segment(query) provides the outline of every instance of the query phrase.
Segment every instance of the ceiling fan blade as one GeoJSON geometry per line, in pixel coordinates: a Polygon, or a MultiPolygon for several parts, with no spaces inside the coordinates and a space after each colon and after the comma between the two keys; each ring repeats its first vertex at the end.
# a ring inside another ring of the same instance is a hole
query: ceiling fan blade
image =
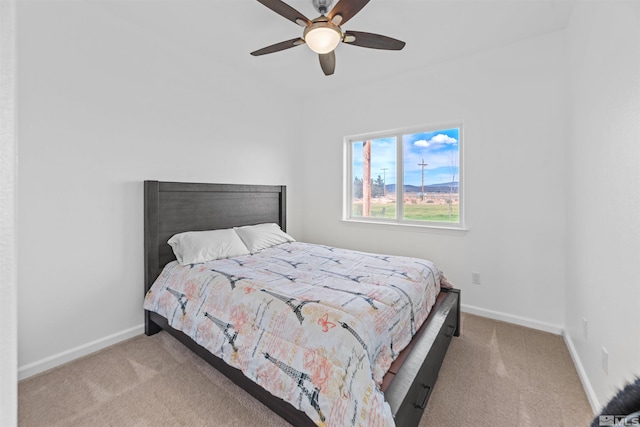
{"type": "Polygon", "coordinates": [[[349,20],[361,10],[370,0],[340,0],[333,8],[328,14],[328,18],[335,24],[341,26],[349,20]]]}
{"type": "Polygon", "coordinates": [[[335,56],[335,51],[332,51],[326,54],[319,54],[319,58],[321,67],[323,71],[326,76],[332,75],[334,73],[336,61],[335,56]]]}
{"type": "Polygon", "coordinates": [[[405,42],[389,37],[371,33],[356,31],[345,31],[343,39],[344,43],[368,48],[390,50],[401,50],[405,46],[405,42]]]}
{"type": "Polygon", "coordinates": [[[282,42],[251,52],[251,55],[256,56],[273,53],[294,47],[306,43],[303,39],[299,38],[295,38],[287,41],[282,42]]]}
{"type": "Polygon", "coordinates": [[[295,9],[280,0],[257,0],[259,2],[278,14],[295,23],[303,27],[308,25],[312,22],[306,17],[295,9]]]}

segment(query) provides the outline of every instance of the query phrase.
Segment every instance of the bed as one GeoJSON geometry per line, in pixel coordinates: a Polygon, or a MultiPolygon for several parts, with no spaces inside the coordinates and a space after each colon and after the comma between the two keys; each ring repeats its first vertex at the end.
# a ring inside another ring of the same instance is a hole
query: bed
{"type": "MultiPolygon", "coordinates": [[[[188,231],[221,230],[258,224],[274,223],[286,232],[286,188],[282,186],[190,183],[144,181],[144,206],[145,296],[161,274],[165,275],[177,265],[173,251],[167,242],[172,235],[188,231]]],[[[425,408],[452,336],[459,336],[460,291],[456,289],[439,287],[424,323],[414,322],[412,305],[410,326],[398,329],[411,329],[413,339],[398,353],[393,352],[393,345],[379,345],[375,353],[391,365],[384,365],[384,372],[376,372],[375,390],[386,402],[385,407],[390,413],[389,418],[381,418],[381,424],[403,426],[417,426],[425,408]]],[[[184,317],[179,312],[177,316],[145,309],[145,334],[150,335],[165,330],[284,419],[296,426],[323,424],[328,417],[326,401],[320,402],[318,395],[329,388],[319,388],[310,379],[308,370],[296,370],[274,352],[260,351],[255,359],[273,365],[293,379],[297,386],[297,398],[282,399],[255,382],[239,369],[228,364],[230,355],[235,356],[238,331],[214,315],[207,316],[224,335],[220,353],[214,355],[200,339],[182,331],[190,328],[178,326],[171,319],[184,317]]],[[[241,286],[241,274],[230,276],[222,271],[231,271],[225,263],[240,263],[253,262],[261,256],[278,260],[261,273],[279,275],[283,281],[293,281],[292,276],[277,268],[278,263],[296,267],[291,259],[282,257],[286,251],[304,261],[312,257],[321,258],[338,249],[292,241],[274,248],[282,253],[274,254],[266,250],[238,261],[221,260],[223,266],[208,266],[202,270],[213,271],[233,291],[238,286],[238,294],[252,294],[259,298],[289,307],[288,325],[302,325],[304,320],[327,332],[341,332],[345,342],[354,337],[371,359],[371,343],[369,351],[359,335],[348,321],[338,321],[339,310],[313,318],[316,303],[329,297],[290,299],[269,287],[248,288],[246,279],[241,286]]],[[[394,286],[395,276],[407,273],[389,273],[382,279],[385,265],[377,266],[373,259],[363,264],[372,269],[377,268],[385,286],[394,286]]],[[[358,292],[353,292],[343,304],[368,305],[375,310],[374,303],[358,292]]],[[[353,425],[359,424],[356,417],[373,397],[362,395],[353,411],[353,425]]],[[[320,279],[322,292],[334,287],[329,277],[320,279]]],[[[341,276],[340,270],[321,267],[330,276],[341,276]]],[[[358,260],[369,255],[354,252],[358,260]]],[[[312,274],[308,271],[295,273],[306,277],[312,274]]],[[[361,365],[363,356],[353,356],[361,365]]]]}

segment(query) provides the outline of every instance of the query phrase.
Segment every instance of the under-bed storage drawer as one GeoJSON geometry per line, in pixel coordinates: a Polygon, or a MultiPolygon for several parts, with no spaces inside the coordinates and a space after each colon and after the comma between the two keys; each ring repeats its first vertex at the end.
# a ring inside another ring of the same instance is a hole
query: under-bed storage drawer
{"type": "Polygon", "coordinates": [[[427,328],[420,337],[404,363],[402,371],[397,374],[385,393],[386,398],[390,405],[397,426],[417,426],[423,413],[437,379],[439,370],[446,353],[450,340],[457,330],[459,317],[458,292],[451,290],[443,302],[443,312],[429,324],[427,328]]]}

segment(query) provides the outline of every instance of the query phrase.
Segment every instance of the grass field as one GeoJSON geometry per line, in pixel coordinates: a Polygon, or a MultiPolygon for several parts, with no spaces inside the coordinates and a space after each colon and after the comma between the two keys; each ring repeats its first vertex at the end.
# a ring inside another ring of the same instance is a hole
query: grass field
{"type": "MultiPolygon", "coordinates": [[[[459,222],[459,211],[457,203],[453,205],[451,216],[449,216],[449,206],[445,204],[404,204],[404,219],[413,220],[418,220],[444,222],[459,222]]],[[[374,203],[371,204],[371,217],[396,218],[396,213],[395,204],[391,203],[374,203]]],[[[354,216],[361,216],[362,208],[362,203],[355,203],[353,207],[354,216]]]]}

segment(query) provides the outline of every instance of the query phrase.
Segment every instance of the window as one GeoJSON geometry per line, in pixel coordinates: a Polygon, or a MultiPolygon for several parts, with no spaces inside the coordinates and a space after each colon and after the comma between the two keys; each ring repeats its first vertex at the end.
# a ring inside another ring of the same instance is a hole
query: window
{"type": "Polygon", "coordinates": [[[463,228],[462,176],[462,125],[449,126],[430,126],[360,135],[345,138],[345,197],[344,216],[346,220],[359,221],[408,224],[449,228],[463,228]]]}

